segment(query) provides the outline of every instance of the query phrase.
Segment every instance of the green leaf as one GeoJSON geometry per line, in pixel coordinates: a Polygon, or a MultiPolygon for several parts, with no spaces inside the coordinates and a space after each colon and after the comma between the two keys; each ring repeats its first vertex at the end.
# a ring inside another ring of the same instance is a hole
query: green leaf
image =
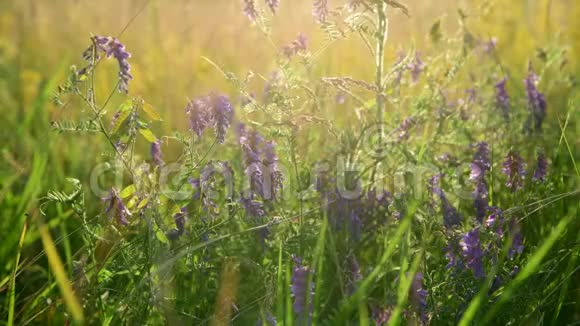
{"type": "Polygon", "coordinates": [[[111,129],[111,133],[116,133],[127,119],[131,113],[130,110],[121,110],[114,114],[118,117],[114,118],[113,123],[111,129]]]}
{"type": "Polygon", "coordinates": [[[134,194],[136,190],[136,189],[135,185],[132,184],[122,190],[120,194],[120,197],[124,199],[134,194]]]}
{"type": "Polygon", "coordinates": [[[157,141],[157,137],[154,135],[150,129],[139,129],[139,133],[148,141],[152,143],[157,141]]]}
{"type": "Polygon", "coordinates": [[[132,209],[138,202],[138,198],[139,197],[136,196],[132,197],[129,201],[126,206],[127,206],[128,209],[132,209]]]}
{"type": "Polygon", "coordinates": [[[161,243],[166,244],[168,243],[168,239],[164,232],[154,224],[155,233],[156,237],[161,243]]]}
{"type": "Polygon", "coordinates": [[[160,116],[157,111],[153,108],[153,106],[147,103],[146,102],[143,106],[143,110],[151,120],[156,121],[160,121],[162,120],[160,116]]]}
{"type": "Polygon", "coordinates": [[[138,205],[137,208],[140,209],[146,206],[148,202],[148,198],[146,198],[142,200],[141,201],[138,205]]]}

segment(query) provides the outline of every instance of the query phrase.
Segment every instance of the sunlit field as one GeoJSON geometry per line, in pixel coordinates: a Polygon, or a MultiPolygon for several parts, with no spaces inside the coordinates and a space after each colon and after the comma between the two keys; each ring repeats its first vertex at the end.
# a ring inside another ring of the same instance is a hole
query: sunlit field
{"type": "Polygon", "coordinates": [[[462,1],[378,0],[102,0],[3,0],[0,7],[0,325],[580,325],[579,117],[580,95],[580,2],[573,0],[462,1]]]}

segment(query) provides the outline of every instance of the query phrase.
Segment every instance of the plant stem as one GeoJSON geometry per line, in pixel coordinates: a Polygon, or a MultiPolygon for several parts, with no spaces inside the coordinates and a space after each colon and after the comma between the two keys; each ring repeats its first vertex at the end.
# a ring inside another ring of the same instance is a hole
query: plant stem
{"type": "Polygon", "coordinates": [[[385,2],[382,0],[377,0],[377,10],[378,22],[377,26],[375,59],[376,71],[376,77],[375,84],[377,91],[376,97],[377,111],[377,123],[380,129],[379,140],[379,145],[382,145],[383,129],[382,124],[384,116],[384,100],[383,96],[384,90],[383,78],[384,64],[384,50],[387,37],[387,21],[385,9],[385,2]]]}

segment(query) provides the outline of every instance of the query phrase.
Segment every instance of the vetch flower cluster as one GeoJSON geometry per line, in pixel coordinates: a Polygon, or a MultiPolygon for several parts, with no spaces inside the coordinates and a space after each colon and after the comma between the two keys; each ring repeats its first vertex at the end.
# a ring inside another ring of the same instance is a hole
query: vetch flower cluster
{"type": "Polygon", "coordinates": [[[496,106],[501,110],[502,114],[506,120],[509,118],[510,104],[510,98],[506,86],[507,82],[507,78],[505,77],[495,84],[495,96],[496,106]]]}
{"type": "Polygon", "coordinates": [[[92,39],[94,45],[90,47],[82,54],[85,60],[89,61],[89,66],[91,66],[93,60],[96,61],[101,57],[97,54],[100,51],[104,52],[107,58],[112,57],[117,60],[119,67],[119,77],[118,90],[123,93],[128,93],[128,82],[134,78],[131,74],[131,67],[128,61],[131,55],[126,49],[125,47],[117,38],[108,36],[94,36],[92,39]],[[91,53],[97,52],[96,58],[92,58],[91,53]]]}
{"type": "Polygon", "coordinates": [[[547,103],[544,95],[538,90],[537,85],[539,81],[539,77],[535,73],[532,68],[531,61],[528,67],[528,74],[524,81],[528,102],[528,106],[531,114],[530,119],[527,124],[527,127],[529,130],[532,119],[534,122],[534,126],[535,130],[539,131],[546,115],[547,103]]]}
{"type": "Polygon", "coordinates": [[[214,93],[210,93],[209,95],[199,97],[190,101],[186,107],[186,114],[189,116],[190,128],[200,138],[206,128],[211,126],[215,129],[216,139],[219,143],[224,143],[226,134],[233,118],[233,109],[228,97],[224,95],[214,93]]]}
{"type": "Polygon", "coordinates": [[[313,304],[312,300],[313,296],[314,282],[310,283],[310,288],[308,288],[308,278],[311,271],[309,267],[302,264],[302,259],[298,257],[293,257],[295,264],[291,278],[291,292],[293,300],[294,300],[293,305],[294,312],[304,319],[309,312],[311,312],[313,304]],[[307,301],[310,302],[310,308],[307,307],[307,301]]]}
{"type": "Polygon", "coordinates": [[[108,194],[103,200],[104,202],[108,203],[105,213],[109,216],[110,219],[114,219],[116,218],[119,223],[126,226],[129,224],[128,218],[132,215],[128,208],[124,204],[121,199],[119,191],[115,188],[111,188],[108,194]]]}
{"type": "Polygon", "coordinates": [[[505,185],[513,191],[523,188],[523,181],[525,177],[526,173],[525,169],[526,165],[522,158],[518,154],[518,153],[512,150],[508,154],[503,164],[502,171],[507,177],[505,185]]]}
{"type": "Polygon", "coordinates": [[[302,33],[300,33],[296,39],[291,43],[285,46],[284,46],[282,50],[285,56],[289,58],[298,54],[306,52],[308,47],[308,38],[302,33]]]}
{"type": "Polygon", "coordinates": [[[466,262],[467,267],[471,269],[473,273],[476,278],[482,278],[486,276],[483,269],[483,260],[482,262],[483,253],[481,249],[480,238],[479,230],[477,228],[471,231],[470,231],[463,236],[460,242],[460,246],[462,250],[462,254],[466,262]]]}

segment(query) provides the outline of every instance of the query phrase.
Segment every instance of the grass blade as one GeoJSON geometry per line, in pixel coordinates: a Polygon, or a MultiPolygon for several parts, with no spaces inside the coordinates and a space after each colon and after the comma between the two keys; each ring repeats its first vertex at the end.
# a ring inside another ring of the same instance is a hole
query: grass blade
{"type": "Polygon", "coordinates": [[[15,295],[16,277],[19,263],[21,254],[21,252],[26,234],[27,233],[28,225],[27,221],[25,221],[21,233],[15,262],[13,270],[10,281],[9,308],[8,322],[7,325],[12,326],[14,323],[15,295]]]}
{"type": "Polygon", "coordinates": [[[54,242],[46,226],[39,222],[39,233],[45,250],[49,265],[55,277],[64,299],[66,305],[74,320],[78,323],[84,323],[84,318],[83,311],[73,291],[61,260],[56,249],[54,242]]]}

